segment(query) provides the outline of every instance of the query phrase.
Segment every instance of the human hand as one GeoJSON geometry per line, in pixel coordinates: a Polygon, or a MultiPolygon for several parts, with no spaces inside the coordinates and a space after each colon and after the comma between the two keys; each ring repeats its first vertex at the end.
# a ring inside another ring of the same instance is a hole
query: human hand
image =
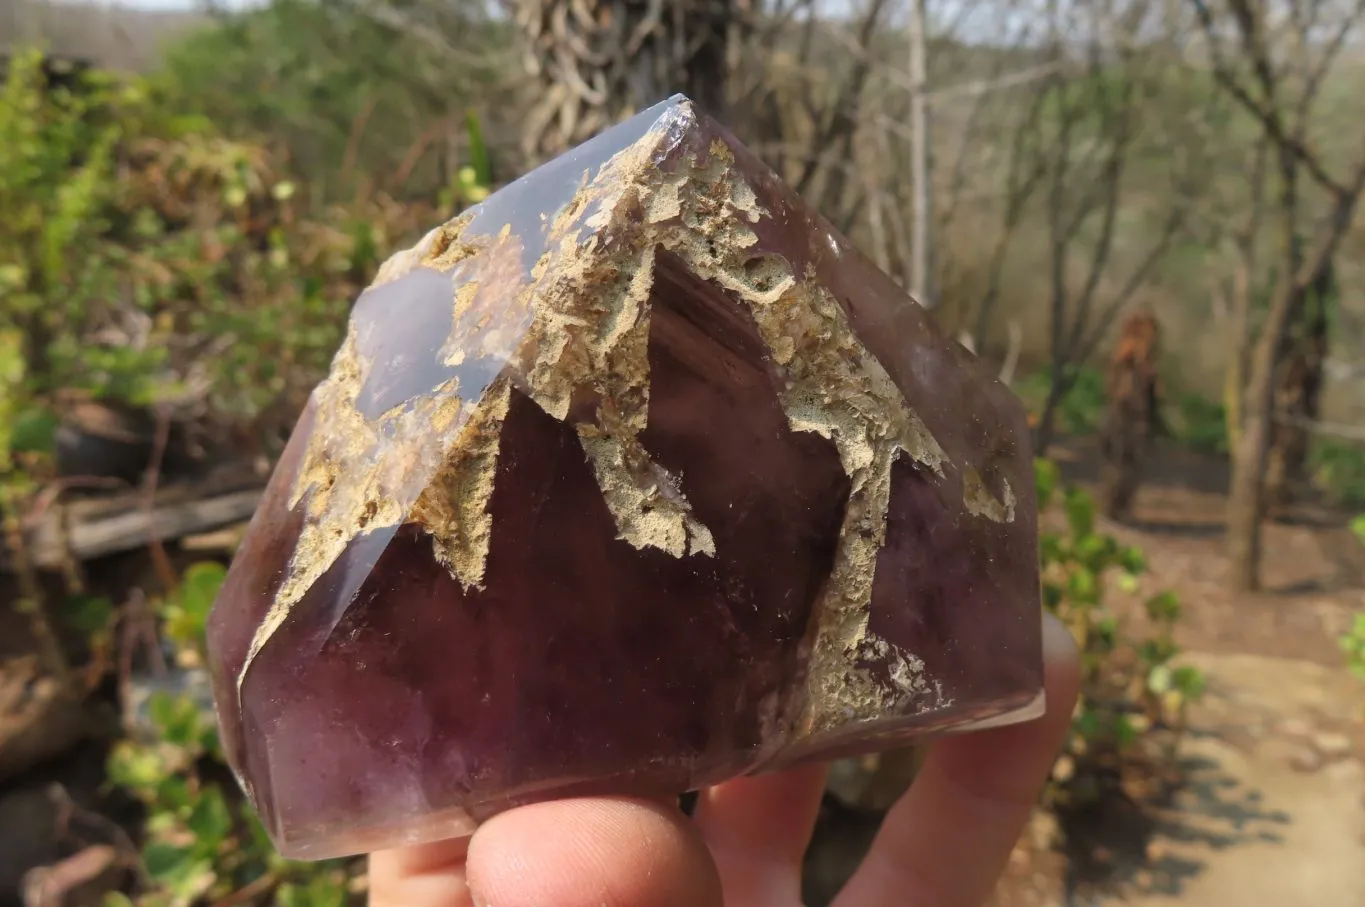
{"type": "MultiPolygon", "coordinates": [[[[811,836],[825,782],[826,766],[811,766],[780,773],[737,779],[703,791],[690,820],[674,804],[631,798],[578,798],[519,807],[489,819],[468,839],[379,852],[370,856],[370,907],[800,907],[801,862],[811,836]]],[[[978,907],[990,895],[1051,767],[1070,721],[1080,676],[1075,646],[1069,632],[1052,617],[1043,619],[1048,713],[1037,721],[941,739],[932,746],[910,790],[892,807],[865,859],[834,903],[834,907],[978,907]]]]}

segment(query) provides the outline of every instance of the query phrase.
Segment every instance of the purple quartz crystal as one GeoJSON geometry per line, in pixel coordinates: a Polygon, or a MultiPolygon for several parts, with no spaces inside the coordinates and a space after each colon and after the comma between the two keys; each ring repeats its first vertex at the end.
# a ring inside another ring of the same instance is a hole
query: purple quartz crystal
{"type": "Polygon", "coordinates": [[[219,716],[228,757],[282,853],[316,859],[467,833],[483,818],[519,803],[580,793],[676,793],[751,772],[894,746],[917,734],[1025,719],[1041,709],[1040,609],[1031,459],[1023,406],[932,324],[922,310],[722,128],[677,96],[523,177],[389,261],[355,305],[348,337],[299,422],[212,613],[208,635],[219,716]]]}

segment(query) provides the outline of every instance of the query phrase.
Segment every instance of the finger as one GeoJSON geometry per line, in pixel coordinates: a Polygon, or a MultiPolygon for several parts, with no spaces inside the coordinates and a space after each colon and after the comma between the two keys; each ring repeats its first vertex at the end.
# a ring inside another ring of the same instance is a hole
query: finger
{"type": "Polygon", "coordinates": [[[701,791],[693,818],[717,865],[726,905],[800,904],[801,863],[813,831],[827,774],[826,765],[812,765],[772,774],[741,778],[701,791]]]}
{"type": "Polygon", "coordinates": [[[465,876],[465,859],[468,846],[468,838],[454,841],[443,841],[411,847],[375,852],[369,857],[369,907],[473,907],[465,876]]]}
{"type": "Polygon", "coordinates": [[[1045,683],[1048,711],[1037,721],[942,739],[934,744],[912,786],[888,814],[866,858],[835,903],[835,907],[876,907],[891,903],[956,907],[979,907],[991,893],[1043,785],[1070,723],[1079,680],[1078,658],[1073,638],[1059,622],[1049,616],[1044,618],[1045,683]]]}
{"type": "Polygon", "coordinates": [[[509,907],[722,907],[717,871],[696,829],[676,806],[632,798],[578,798],[524,806],[493,817],[476,831],[469,848],[467,873],[474,904],[509,907]]]}

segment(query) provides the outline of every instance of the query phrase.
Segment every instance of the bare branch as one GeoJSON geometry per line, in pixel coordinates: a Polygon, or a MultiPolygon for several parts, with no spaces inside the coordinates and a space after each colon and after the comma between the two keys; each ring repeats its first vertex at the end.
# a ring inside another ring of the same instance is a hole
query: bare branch
{"type": "MultiPolygon", "coordinates": [[[[1336,197],[1347,191],[1347,185],[1338,181],[1327,172],[1319,155],[1308,147],[1304,136],[1287,128],[1277,102],[1278,82],[1259,20],[1250,0],[1228,0],[1238,27],[1241,44],[1252,66],[1263,97],[1257,99],[1237,77],[1222,48],[1214,15],[1206,0],[1191,0],[1209,46],[1215,80],[1258,121],[1274,143],[1295,158],[1317,184],[1336,197]]],[[[1318,75],[1301,95],[1300,105],[1305,113],[1300,119],[1306,121],[1306,112],[1316,95],[1322,76],[1318,75]]],[[[1344,33],[1334,46],[1339,50],[1346,37],[1344,33]]]]}

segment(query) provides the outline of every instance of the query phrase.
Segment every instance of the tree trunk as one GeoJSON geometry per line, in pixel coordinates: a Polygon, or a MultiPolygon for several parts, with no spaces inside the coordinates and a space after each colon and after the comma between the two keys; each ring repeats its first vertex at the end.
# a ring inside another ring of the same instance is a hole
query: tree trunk
{"type": "Polygon", "coordinates": [[[527,66],[534,80],[534,101],[526,119],[525,150],[532,159],[542,160],[571,148],[630,115],[677,92],[685,93],[712,115],[724,117],[727,50],[740,25],[748,21],[749,0],[582,0],[516,0],[516,22],[526,45],[527,66]]]}
{"type": "Polygon", "coordinates": [[[1241,437],[1241,398],[1246,382],[1244,369],[1240,368],[1234,354],[1225,371],[1223,393],[1225,433],[1225,442],[1229,456],[1235,456],[1241,437]]]}
{"type": "Polygon", "coordinates": [[[922,0],[909,0],[909,61],[911,92],[911,130],[912,238],[909,292],[924,307],[933,308],[936,302],[930,274],[930,228],[932,217],[929,153],[930,146],[929,127],[930,112],[925,94],[926,80],[926,42],[922,0]]]}
{"type": "Polygon", "coordinates": [[[1259,588],[1259,570],[1261,551],[1261,524],[1265,511],[1265,476],[1270,453],[1277,357],[1290,319],[1302,295],[1292,272],[1282,276],[1277,283],[1263,328],[1252,353],[1247,384],[1242,400],[1240,438],[1234,453],[1227,516],[1227,551],[1232,564],[1232,584],[1236,591],[1252,591],[1259,588]]]}
{"type": "Polygon", "coordinates": [[[1277,366],[1275,420],[1272,430],[1272,443],[1266,476],[1267,506],[1273,515],[1276,510],[1291,506],[1308,480],[1307,460],[1311,444],[1311,435],[1306,423],[1317,421],[1320,413],[1320,401],[1328,343],[1329,316],[1327,307],[1332,304],[1335,290],[1332,265],[1329,259],[1316,275],[1288,331],[1277,366]]]}
{"type": "Polygon", "coordinates": [[[1054,374],[1043,409],[1035,426],[1033,440],[1034,456],[1043,458],[1056,437],[1056,423],[1059,407],[1069,387],[1070,382],[1063,383],[1064,379],[1054,374]]]}
{"type": "Polygon", "coordinates": [[[1223,394],[1226,449],[1230,457],[1235,456],[1240,442],[1243,410],[1242,397],[1247,384],[1248,352],[1250,345],[1250,319],[1252,285],[1254,268],[1251,263],[1252,245],[1250,239],[1244,239],[1240,249],[1240,257],[1231,286],[1230,327],[1228,334],[1230,340],[1228,361],[1224,378],[1223,394]]]}

